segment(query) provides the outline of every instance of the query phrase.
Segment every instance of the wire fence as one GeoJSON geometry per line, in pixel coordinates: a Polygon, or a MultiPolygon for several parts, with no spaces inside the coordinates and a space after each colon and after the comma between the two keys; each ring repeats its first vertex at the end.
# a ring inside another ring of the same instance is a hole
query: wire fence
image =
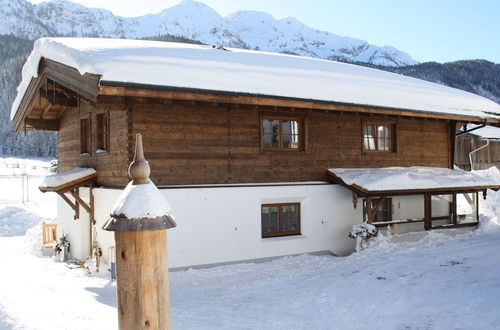
{"type": "Polygon", "coordinates": [[[0,175],[0,203],[17,203],[38,202],[42,202],[46,198],[42,192],[38,188],[46,176],[26,175],[0,175]]]}

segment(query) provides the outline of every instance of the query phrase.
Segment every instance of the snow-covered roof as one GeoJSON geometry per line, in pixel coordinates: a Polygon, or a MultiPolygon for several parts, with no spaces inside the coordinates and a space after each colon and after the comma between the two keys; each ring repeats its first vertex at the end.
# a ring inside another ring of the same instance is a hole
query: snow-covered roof
{"type": "Polygon", "coordinates": [[[396,167],[374,168],[334,168],[327,170],[332,174],[343,181],[342,182],[349,186],[356,186],[367,192],[387,191],[412,190],[452,189],[457,188],[488,187],[496,187],[500,186],[500,181],[495,179],[483,177],[473,173],[458,169],[412,166],[414,167],[396,167]]]}
{"type": "Polygon", "coordinates": [[[18,88],[18,94],[13,104],[11,118],[13,118],[32,77],[36,77],[39,60],[44,57],[75,68],[82,74],[87,73],[102,75],[101,81],[144,84],[171,87],[300,99],[402,109],[414,111],[485,118],[500,118],[500,105],[483,97],[449,87],[379,70],[338,62],[288,55],[238,49],[219,49],[209,46],[139,40],[79,38],[44,38],[36,41],[32,52],[23,68],[22,81],[18,88]]]}
{"type": "Polygon", "coordinates": [[[55,188],[78,180],[87,178],[87,177],[91,178],[96,175],[96,170],[92,168],[81,168],[77,167],[69,171],[55,174],[53,175],[47,176],[39,187],[40,189],[55,188]]]}
{"type": "MultiPolygon", "coordinates": [[[[467,134],[470,134],[479,137],[480,139],[489,140],[493,140],[500,139],[500,128],[488,125],[485,126],[474,130],[467,134]]],[[[469,124],[467,126],[467,130],[471,130],[481,125],[469,124]]]]}

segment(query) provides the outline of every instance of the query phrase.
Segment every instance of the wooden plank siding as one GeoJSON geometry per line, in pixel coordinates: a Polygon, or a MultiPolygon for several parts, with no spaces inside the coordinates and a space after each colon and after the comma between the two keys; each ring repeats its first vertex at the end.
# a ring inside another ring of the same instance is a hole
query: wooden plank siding
{"type": "MultiPolygon", "coordinates": [[[[152,167],[152,178],[157,185],[241,183],[265,182],[326,181],[325,168],[337,167],[429,166],[449,167],[449,123],[445,121],[399,118],[391,118],[335,112],[314,111],[285,108],[275,108],[271,110],[253,107],[222,105],[215,106],[208,103],[166,102],[159,99],[137,99],[130,100],[130,120],[129,142],[138,132],[143,135],[145,155],[152,167]],[[306,132],[306,151],[261,151],[260,117],[262,113],[272,113],[305,118],[306,132]],[[397,153],[384,152],[364,154],[362,150],[361,127],[364,120],[388,120],[396,125],[397,137],[397,153]]],[[[134,157],[129,150],[129,159],[134,157]]]]}
{"type": "MultiPolygon", "coordinates": [[[[486,145],[487,141],[481,140],[469,134],[464,134],[456,137],[456,147],[455,164],[459,167],[466,170],[470,170],[469,153],[474,150],[486,145]]],[[[500,141],[490,141],[488,147],[482,149],[472,154],[472,159],[474,170],[480,170],[487,169],[493,166],[500,168],[500,141]]]]}
{"type": "Polygon", "coordinates": [[[125,104],[123,110],[109,110],[110,126],[109,149],[107,153],[96,154],[96,147],[97,139],[96,135],[97,127],[96,114],[108,111],[97,104],[80,100],[79,107],[65,112],[60,121],[60,130],[58,134],[59,172],[62,172],[70,170],[75,167],[93,167],[97,170],[98,176],[97,183],[100,185],[120,187],[126,185],[128,181],[127,174],[127,168],[129,163],[128,154],[127,139],[128,125],[125,104]],[[91,125],[90,154],[86,155],[80,155],[80,117],[91,115],[91,125]]]}

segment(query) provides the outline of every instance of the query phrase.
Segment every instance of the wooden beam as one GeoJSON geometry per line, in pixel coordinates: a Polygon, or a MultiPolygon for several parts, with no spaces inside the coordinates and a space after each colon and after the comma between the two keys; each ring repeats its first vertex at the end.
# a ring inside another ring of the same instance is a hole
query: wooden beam
{"type": "Polygon", "coordinates": [[[59,193],[59,194],[68,205],[76,212],[77,208],[76,204],[71,201],[64,193],[59,193]]]}
{"type": "Polygon", "coordinates": [[[50,109],[51,108],[51,104],[49,102],[42,111],[40,115],[40,119],[43,120],[46,114],[50,109]]]}
{"type": "MultiPolygon", "coordinates": [[[[431,113],[423,111],[413,111],[405,109],[367,106],[334,102],[313,101],[281,97],[267,96],[266,95],[260,96],[232,93],[218,93],[214,91],[196,91],[160,88],[132,87],[127,86],[107,85],[104,80],[99,87],[99,95],[111,95],[135,97],[156,98],[165,98],[176,100],[196,101],[235,104],[267,106],[275,107],[276,109],[284,107],[291,108],[342,111],[354,113],[362,113],[383,114],[412,117],[462,120],[470,122],[484,122],[483,118],[468,116],[449,114],[431,113]]],[[[500,123],[500,119],[488,119],[489,122],[496,123],[500,123]]]]}
{"type": "Polygon", "coordinates": [[[366,207],[367,219],[367,223],[371,224],[373,221],[373,210],[371,204],[372,206],[372,199],[371,197],[367,197],[366,200],[366,207]]]}
{"type": "Polygon", "coordinates": [[[89,214],[91,213],[91,209],[90,205],[89,205],[84,201],[80,198],[79,194],[77,189],[69,191],[69,192],[78,202],[89,214]]]}
{"type": "Polygon", "coordinates": [[[429,194],[425,194],[424,197],[424,227],[427,231],[428,230],[432,228],[431,209],[431,195],[429,194]]]}
{"type": "Polygon", "coordinates": [[[59,121],[57,120],[49,120],[39,119],[29,118],[25,118],[24,120],[24,124],[36,130],[57,131],[59,130],[59,121]]]}

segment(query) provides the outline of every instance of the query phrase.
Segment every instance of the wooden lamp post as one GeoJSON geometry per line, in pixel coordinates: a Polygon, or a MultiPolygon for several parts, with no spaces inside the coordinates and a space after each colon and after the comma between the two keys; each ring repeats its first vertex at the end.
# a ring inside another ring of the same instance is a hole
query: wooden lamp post
{"type": "Polygon", "coordinates": [[[116,250],[118,311],[119,329],[170,329],[167,254],[167,242],[166,229],[172,228],[176,226],[169,206],[162,194],[149,179],[150,169],[149,164],[144,158],[141,135],[137,134],[134,160],[129,167],[128,172],[132,180],[122,193],[112,212],[109,220],[103,225],[102,229],[115,232],[116,250]]]}

